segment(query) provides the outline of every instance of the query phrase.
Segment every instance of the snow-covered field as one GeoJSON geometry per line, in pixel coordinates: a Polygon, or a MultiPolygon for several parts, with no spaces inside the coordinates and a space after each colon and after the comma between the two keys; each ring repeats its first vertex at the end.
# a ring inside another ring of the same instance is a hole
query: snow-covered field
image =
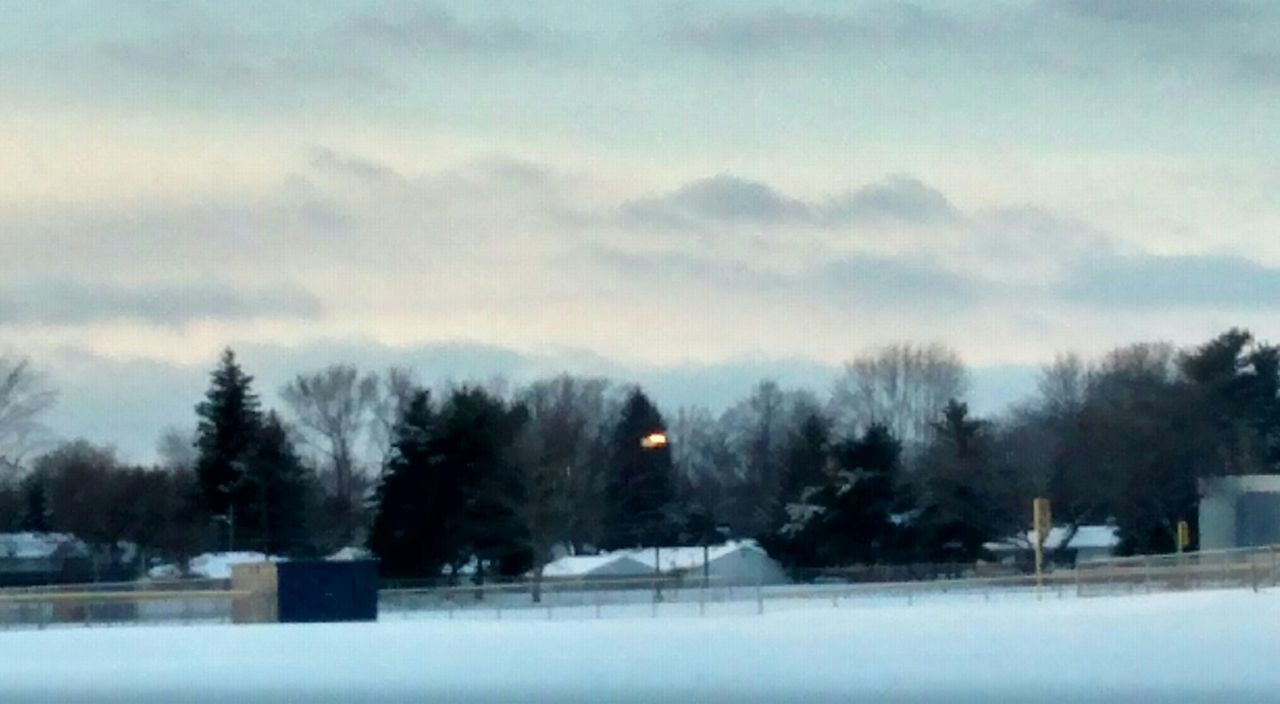
{"type": "Polygon", "coordinates": [[[293,626],[189,626],[50,630],[0,633],[0,701],[7,702],[643,702],[1157,702],[1280,702],[1280,592],[1221,591],[1093,599],[995,600],[944,598],[907,605],[901,599],[834,609],[829,602],[756,614],[560,620],[387,620],[372,624],[293,626]]]}

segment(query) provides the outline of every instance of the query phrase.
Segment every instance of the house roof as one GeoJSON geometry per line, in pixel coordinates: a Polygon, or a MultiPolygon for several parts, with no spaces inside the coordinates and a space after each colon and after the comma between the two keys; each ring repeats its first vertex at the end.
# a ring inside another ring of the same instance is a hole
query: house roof
{"type": "MultiPolygon", "coordinates": [[[[1119,545],[1118,529],[1114,526],[1106,525],[1081,525],[1066,547],[1068,549],[1113,549],[1119,545]]],[[[1002,551],[1027,549],[1034,544],[1034,531],[1028,530],[1023,536],[1011,538],[998,542],[988,543],[983,547],[995,551],[1002,551]]],[[[1045,546],[1052,549],[1058,548],[1067,534],[1068,528],[1064,526],[1054,526],[1045,540],[1045,546]]]]}
{"type": "Polygon", "coordinates": [[[562,557],[546,565],[543,571],[544,577],[566,577],[587,576],[603,568],[616,565],[626,568],[633,568],[636,574],[644,574],[649,568],[623,551],[601,555],[579,555],[562,557]]]}
{"type": "MultiPolygon", "coordinates": [[[[660,572],[685,571],[701,568],[704,561],[704,548],[700,546],[660,546],[657,550],[658,568],[660,572]]],[[[765,556],[765,552],[753,541],[731,541],[720,545],[708,546],[706,550],[706,562],[711,563],[726,556],[744,551],[751,551],[765,556]]],[[[650,570],[655,566],[655,548],[644,548],[628,551],[632,558],[645,564],[650,570]]]]}
{"type": "Polygon", "coordinates": [[[0,534],[0,558],[10,558],[35,559],[51,557],[60,552],[72,555],[87,555],[87,547],[74,535],[62,533],[44,533],[22,532],[14,533],[0,534]]]}

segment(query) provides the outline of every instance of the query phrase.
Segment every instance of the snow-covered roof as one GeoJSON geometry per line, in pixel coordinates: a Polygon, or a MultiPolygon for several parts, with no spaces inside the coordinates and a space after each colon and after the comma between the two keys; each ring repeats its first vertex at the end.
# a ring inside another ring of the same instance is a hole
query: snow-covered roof
{"type": "MultiPolygon", "coordinates": [[[[1113,549],[1119,545],[1118,529],[1114,526],[1106,525],[1083,525],[1078,527],[1077,531],[1067,546],[1067,549],[1113,549]]],[[[996,551],[1026,549],[1034,544],[1035,535],[1033,530],[1029,530],[1020,538],[1013,538],[1003,541],[986,544],[985,548],[996,551]]],[[[1068,528],[1064,526],[1056,526],[1051,529],[1045,541],[1046,548],[1057,549],[1067,534],[1068,528]]]]}
{"type": "Polygon", "coordinates": [[[622,568],[626,572],[626,568],[633,567],[636,574],[642,574],[649,568],[625,552],[616,552],[602,555],[579,555],[562,557],[546,565],[543,571],[544,577],[575,577],[588,576],[607,567],[622,568]]]}
{"type": "Polygon", "coordinates": [[[232,566],[236,564],[253,563],[266,561],[279,562],[281,558],[256,552],[225,552],[221,553],[206,553],[193,558],[188,563],[188,571],[190,575],[212,579],[226,579],[232,577],[232,566]]]}
{"type": "Polygon", "coordinates": [[[372,558],[372,553],[366,548],[355,546],[349,546],[343,548],[325,558],[330,561],[349,561],[366,560],[372,558]]]}
{"type": "MultiPolygon", "coordinates": [[[[667,546],[657,548],[658,569],[662,572],[685,571],[701,568],[704,562],[704,548],[700,546],[667,546]]],[[[705,560],[710,563],[729,555],[751,550],[764,556],[764,551],[753,541],[732,541],[719,545],[707,546],[705,560]]],[[[651,547],[627,551],[631,557],[645,564],[648,568],[653,569],[655,565],[655,549],[651,547]]]]}
{"type": "Polygon", "coordinates": [[[84,543],[73,535],[62,533],[44,533],[23,532],[0,534],[0,558],[12,558],[35,559],[51,557],[60,552],[71,555],[86,555],[88,551],[84,543]]]}

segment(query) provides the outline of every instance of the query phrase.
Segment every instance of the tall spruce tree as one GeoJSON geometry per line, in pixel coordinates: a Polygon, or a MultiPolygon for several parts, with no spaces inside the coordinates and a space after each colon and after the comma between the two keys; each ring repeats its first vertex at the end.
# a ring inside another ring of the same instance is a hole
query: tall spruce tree
{"type": "Polygon", "coordinates": [[[860,438],[837,443],[831,449],[832,463],[836,471],[824,484],[806,488],[798,500],[787,505],[788,520],[767,543],[787,566],[805,568],[893,562],[902,560],[903,532],[894,520],[895,514],[903,508],[897,484],[901,446],[884,425],[873,425],[860,438]]]}
{"type": "Polygon", "coordinates": [[[445,472],[435,453],[436,419],[427,390],[416,391],[392,430],[392,446],[376,496],[377,508],[367,545],[379,559],[380,570],[386,577],[436,577],[444,567],[454,561],[458,552],[456,538],[464,497],[459,477],[445,472]]]}
{"type": "Polygon", "coordinates": [[[656,545],[675,539],[680,521],[674,514],[675,477],[670,446],[646,447],[642,440],[651,433],[666,431],[662,415],[640,388],[634,388],[627,397],[612,437],[612,454],[613,464],[608,493],[610,510],[606,527],[606,547],[620,548],[656,545]]]}
{"type": "Polygon", "coordinates": [[[460,478],[465,498],[458,537],[461,542],[459,559],[479,559],[477,579],[482,581],[487,572],[495,571],[504,576],[518,575],[528,569],[531,563],[526,527],[519,518],[519,511],[524,505],[524,482],[516,462],[516,443],[521,430],[528,419],[527,410],[520,404],[510,408],[500,399],[480,388],[464,387],[453,392],[441,410],[435,447],[446,473],[460,478]]]}
{"type": "Polygon", "coordinates": [[[526,570],[529,564],[529,549],[517,511],[521,503],[521,477],[513,463],[516,438],[526,418],[522,407],[511,408],[481,389],[465,387],[452,392],[437,414],[432,411],[426,391],[414,396],[394,431],[395,441],[378,493],[378,508],[368,545],[380,559],[384,575],[396,577],[436,577],[448,566],[450,575],[474,557],[479,560],[478,580],[490,569],[509,576],[526,570]]]}
{"type": "Polygon", "coordinates": [[[979,558],[985,542],[1002,537],[1000,529],[1016,530],[1017,524],[999,525],[996,477],[992,470],[992,449],[987,422],[970,418],[966,404],[952,400],[944,410],[943,420],[935,424],[934,435],[921,460],[923,479],[922,509],[917,524],[917,537],[926,560],[942,562],[969,562],[979,558]]]}
{"type": "Polygon", "coordinates": [[[308,501],[314,483],[308,469],[299,458],[278,415],[273,411],[267,414],[248,460],[244,479],[246,503],[254,508],[241,519],[248,538],[257,544],[259,551],[273,555],[304,555],[310,552],[308,517],[308,501]]]}
{"type": "Polygon", "coordinates": [[[211,383],[204,400],[195,408],[199,418],[196,443],[198,456],[195,468],[201,491],[201,507],[212,516],[225,516],[230,521],[244,520],[252,492],[245,481],[248,464],[257,444],[262,424],[259,398],[251,389],[252,378],[241,369],[232,350],[228,348],[223,353],[218,366],[211,374],[211,383]]]}

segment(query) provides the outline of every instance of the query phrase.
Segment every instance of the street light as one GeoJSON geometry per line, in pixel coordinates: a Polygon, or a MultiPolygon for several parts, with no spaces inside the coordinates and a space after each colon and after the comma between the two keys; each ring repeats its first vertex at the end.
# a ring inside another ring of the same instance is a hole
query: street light
{"type": "MultiPolygon", "coordinates": [[[[664,430],[654,430],[641,438],[640,447],[647,450],[666,448],[669,444],[669,440],[664,430]]],[[[654,549],[655,573],[655,601],[659,602],[663,600],[661,585],[660,546],[655,544],[654,549]]]]}
{"type": "Polygon", "coordinates": [[[665,447],[669,444],[668,437],[664,431],[659,430],[650,433],[644,436],[640,441],[640,446],[645,449],[655,449],[665,447]]]}

